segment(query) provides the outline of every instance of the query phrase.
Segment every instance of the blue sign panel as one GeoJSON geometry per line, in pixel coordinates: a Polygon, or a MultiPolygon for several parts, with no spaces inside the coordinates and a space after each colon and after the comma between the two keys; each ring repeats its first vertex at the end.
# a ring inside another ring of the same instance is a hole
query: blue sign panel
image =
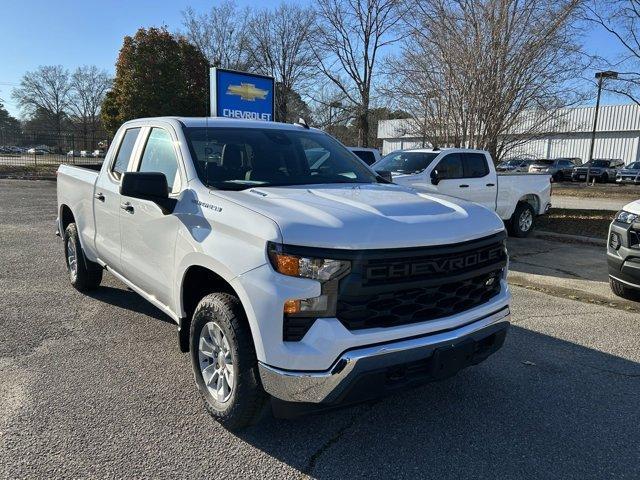
{"type": "Polygon", "coordinates": [[[274,121],[274,101],[275,87],[273,78],[265,76],[216,68],[212,68],[210,73],[211,81],[211,115],[223,117],[270,121],[274,121]]]}

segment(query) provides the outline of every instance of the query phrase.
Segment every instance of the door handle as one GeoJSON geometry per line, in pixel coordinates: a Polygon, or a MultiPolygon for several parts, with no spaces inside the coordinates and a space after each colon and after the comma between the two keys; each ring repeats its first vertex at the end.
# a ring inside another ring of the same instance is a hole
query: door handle
{"type": "Polygon", "coordinates": [[[486,186],[488,187],[492,187],[496,185],[493,183],[487,183],[486,186]]]}
{"type": "Polygon", "coordinates": [[[461,188],[467,188],[470,186],[466,184],[462,184],[458,186],[461,188]]]}
{"type": "Polygon", "coordinates": [[[94,195],[94,198],[102,202],[106,201],[105,200],[105,197],[103,193],[102,194],[101,192],[94,195]]]}
{"type": "Polygon", "coordinates": [[[125,203],[121,203],[120,208],[128,212],[129,213],[134,213],[134,208],[131,204],[130,202],[123,202],[125,203]]]}

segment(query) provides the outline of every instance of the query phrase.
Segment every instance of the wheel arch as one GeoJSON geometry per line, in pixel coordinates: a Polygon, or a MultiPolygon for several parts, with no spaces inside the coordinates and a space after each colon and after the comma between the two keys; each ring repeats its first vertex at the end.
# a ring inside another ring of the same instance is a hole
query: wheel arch
{"type": "Polygon", "coordinates": [[[75,223],[75,217],[70,207],[65,204],[61,204],[59,210],[59,220],[60,232],[62,236],[67,227],[71,223],[75,223]]]}
{"type": "Polygon", "coordinates": [[[211,293],[218,292],[222,292],[231,294],[239,298],[238,294],[232,286],[230,282],[210,268],[199,264],[195,264],[186,268],[182,276],[180,287],[180,299],[179,310],[181,317],[190,319],[198,304],[203,297],[211,293]]]}
{"type": "MultiPolygon", "coordinates": [[[[535,194],[526,194],[521,197],[516,204],[519,203],[526,203],[530,205],[533,209],[536,216],[540,214],[540,197],[535,194]]],[[[514,210],[515,213],[515,207],[514,210]]]]}
{"type": "Polygon", "coordinates": [[[247,303],[247,297],[246,292],[237,290],[232,284],[232,278],[227,278],[209,266],[198,264],[192,264],[184,269],[179,290],[179,301],[178,310],[180,318],[179,324],[180,344],[182,351],[188,351],[188,335],[191,319],[200,300],[210,293],[219,292],[228,293],[238,298],[244,312],[246,321],[252,336],[254,348],[261,351],[262,347],[257,330],[252,320],[254,312],[247,303]]]}

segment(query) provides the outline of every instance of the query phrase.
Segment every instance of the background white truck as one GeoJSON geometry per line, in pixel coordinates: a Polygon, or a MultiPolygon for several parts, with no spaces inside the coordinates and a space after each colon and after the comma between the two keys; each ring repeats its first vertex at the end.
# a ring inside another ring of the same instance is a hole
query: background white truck
{"type": "Polygon", "coordinates": [[[494,211],[504,220],[512,235],[519,237],[527,236],[533,229],[536,216],[546,213],[551,205],[550,200],[551,188],[550,175],[540,174],[497,174],[490,155],[487,151],[449,148],[440,150],[421,149],[398,151],[387,155],[372,167],[378,172],[391,172],[394,183],[411,187],[420,192],[444,194],[478,203],[494,211]]]}
{"type": "Polygon", "coordinates": [[[209,412],[228,428],[240,428],[253,420],[269,397],[275,406],[340,404],[442,378],[483,360],[502,346],[510,319],[504,225],[494,213],[478,205],[441,196],[432,196],[385,182],[330,135],[304,126],[228,119],[151,118],[127,122],[118,131],[99,172],[63,164],[58,171],[58,230],[62,236],[70,282],[81,292],[97,288],[106,269],[178,323],[180,348],[190,352],[196,383],[209,412]]]}

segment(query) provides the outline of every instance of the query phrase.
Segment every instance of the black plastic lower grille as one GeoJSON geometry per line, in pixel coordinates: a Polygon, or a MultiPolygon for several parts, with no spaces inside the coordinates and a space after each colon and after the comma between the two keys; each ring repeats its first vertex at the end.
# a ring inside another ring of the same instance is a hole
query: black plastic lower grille
{"type": "Polygon", "coordinates": [[[337,307],[337,318],[350,330],[380,327],[390,327],[436,319],[456,314],[485,303],[499,293],[502,269],[493,271],[460,281],[425,287],[413,288],[401,291],[350,297],[340,296],[337,307]]]}
{"type": "Polygon", "coordinates": [[[283,321],[283,341],[300,341],[310,328],[316,319],[311,317],[291,317],[285,315],[283,321]]]}

